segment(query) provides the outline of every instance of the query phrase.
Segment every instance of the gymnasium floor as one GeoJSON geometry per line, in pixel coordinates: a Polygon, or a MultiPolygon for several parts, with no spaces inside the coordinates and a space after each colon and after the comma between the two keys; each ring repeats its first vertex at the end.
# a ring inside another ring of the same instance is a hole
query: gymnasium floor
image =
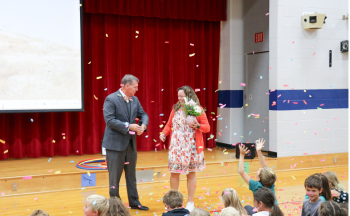
{"type": "MultiPolygon", "coordinates": [[[[0,196],[0,215],[29,215],[34,209],[42,209],[48,212],[50,216],[71,215],[83,215],[83,208],[86,197],[92,194],[99,194],[108,197],[108,187],[101,187],[86,187],[86,189],[78,189],[60,190],[37,193],[33,192],[26,194],[10,195],[0,196]]],[[[233,188],[238,192],[243,205],[252,204],[253,200],[252,194],[243,180],[237,173],[237,168],[229,165],[224,167],[225,174],[219,175],[212,175],[213,170],[219,167],[209,166],[211,153],[217,155],[219,162],[230,161],[235,164],[237,159],[225,155],[226,159],[219,158],[222,150],[214,149],[212,152],[206,152],[206,158],[208,158],[208,168],[198,175],[197,184],[197,188],[194,201],[197,207],[204,208],[213,215],[222,208],[219,196],[222,190],[227,187],[233,188]],[[235,171],[230,173],[230,169],[235,171]]],[[[276,195],[278,198],[279,206],[286,215],[300,215],[300,210],[305,194],[303,183],[307,176],[316,172],[320,173],[330,171],[336,172],[341,183],[348,190],[348,166],[346,162],[346,165],[333,165],[318,167],[286,169],[277,169],[277,165],[275,171],[278,177],[276,183],[276,195]]],[[[150,211],[142,211],[130,210],[132,215],[161,215],[164,211],[164,205],[161,200],[168,189],[169,183],[169,175],[167,174],[161,181],[140,183],[138,189],[141,203],[146,206],[150,207],[150,211]]],[[[127,204],[126,186],[122,184],[120,193],[123,202],[127,204]]],[[[284,158],[282,159],[267,159],[269,164],[282,163],[293,158],[284,158]]],[[[16,160],[1,161],[0,165],[6,166],[7,163],[23,163],[26,159],[16,160]]],[[[258,163],[257,157],[251,164],[250,176],[255,176],[256,172],[254,163],[258,163]]],[[[186,195],[186,182],[183,178],[180,184],[180,191],[186,195]]],[[[154,154],[149,152],[149,153],[140,152],[138,167],[142,160],[140,156],[154,154]]],[[[54,157],[52,161],[64,158],[65,160],[80,156],[72,156],[71,158],[67,157],[54,157]]],[[[43,160],[47,163],[46,159],[41,158],[39,159],[27,159],[30,162],[43,160]]],[[[308,156],[311,164],[311,159],[309,155],[303,159],[306,164],[308,156]]],[[[164,151],[159,154],[166,158],[166,152],[164,151]]],[[[28,171],[23,170],[24,174],[28,176],[28,171]]],[[[312,161],[318,157],[314,155],[312,161]]],[[[162,165],[166,165],[166,162],[161,162],[162,165]]],[[[232,149],[227,151],[234,153],[232,149]]],[[[86,172],[77,169],[77,171],[86,172]]]]}

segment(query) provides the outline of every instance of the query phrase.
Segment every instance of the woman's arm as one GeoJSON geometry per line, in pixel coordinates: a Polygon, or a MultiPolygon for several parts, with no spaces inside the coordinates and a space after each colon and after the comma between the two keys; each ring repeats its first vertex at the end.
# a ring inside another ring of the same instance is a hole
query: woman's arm
{"type": "Polygon", "coordinates": [[[174,114],[174,109],[172,109],[170,116],[167,123],[164,128],[162,132],[165,136],[168,136],[170,133],[172,125],[172,121],[174,114]]]}
{"type": "Polygon", "coordinates": [[[200,125],[199,131],[200,129],[203,133],[207,133],[210,132],[210,126],[206,115],[204,111],[203,111],[201,115],[199,116],[198,116],[197,120],[200,125]]]}

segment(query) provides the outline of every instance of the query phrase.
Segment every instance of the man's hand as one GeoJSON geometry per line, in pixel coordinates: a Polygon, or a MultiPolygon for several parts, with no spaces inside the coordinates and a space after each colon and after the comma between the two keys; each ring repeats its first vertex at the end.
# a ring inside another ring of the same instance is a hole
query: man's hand
{"type": "Polygon", "coordinates": [[[240,155],[244,156],[250,152],[250,150],[248,150],[248,148],[240,144],[239,143],[240,155]]]}
{"type": "Polygon", "coordinates": [[[141,133],[141,126],[140,126],[137,124],[130,124],[129,129],[130,130],[136,132],[138,135],[140,131],[141,133]]]}
{"type": "Polygon", "coordinates": [[[142,135],[146,128],[146,127],[143,123],[140,127],[141,128],[137,131],[137,135],[139,136],[142,135]]]}
{"type": "Polygon", "coordinates": [[[265,141],[262,137],[260,141],[260,137],[259,140],[257,140],[255,141],[256,145],[256,149],[257,151],[261,151],[264,146],[265,141]]]}
{"type": "Polygon", "coordinates": [[[163,133],[159,135],[161,136],[159,137],[162,142],[165,142],[166,138],[164,134],[163,133]]]}

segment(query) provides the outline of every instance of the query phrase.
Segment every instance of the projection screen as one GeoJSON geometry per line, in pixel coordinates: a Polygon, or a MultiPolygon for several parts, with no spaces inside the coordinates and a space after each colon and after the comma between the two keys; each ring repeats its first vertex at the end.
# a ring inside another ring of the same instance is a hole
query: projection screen
{"type": "Polygon", "coordinates": [[[82,21],[82,9],[80,0],[0,0],[0,113],[13,112],[50,112],[59,111],[83,111],[83,80],[82,21]]]}

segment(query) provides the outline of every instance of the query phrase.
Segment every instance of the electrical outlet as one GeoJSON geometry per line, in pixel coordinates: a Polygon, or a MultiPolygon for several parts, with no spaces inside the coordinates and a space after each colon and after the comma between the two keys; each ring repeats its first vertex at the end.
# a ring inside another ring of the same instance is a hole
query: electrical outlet
{"type": "Polygon", "coordinates": [[[17,183],[12,183],[12,191],[17,191],[17,183]]]}
{"type": "Polygon", "coordinates": [[[157,171],[157,178],[161,178],[161,171],[157,171]]]}
{"type": "Polygon", "coordinates": [[[334,163],[337,163],[337,158],[334,158],[334,163]]]}

